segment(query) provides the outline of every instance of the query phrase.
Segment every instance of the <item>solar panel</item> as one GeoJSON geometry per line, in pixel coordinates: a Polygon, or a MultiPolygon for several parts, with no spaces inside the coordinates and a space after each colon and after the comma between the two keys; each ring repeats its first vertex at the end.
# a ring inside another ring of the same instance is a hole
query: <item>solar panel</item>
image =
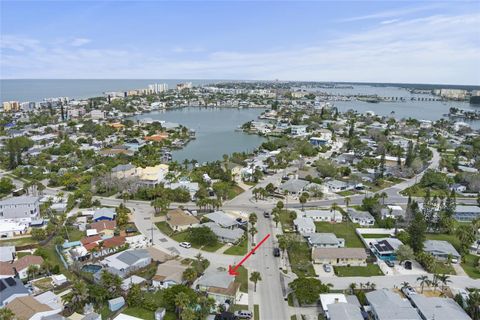
{"type": "Polygon", "coordinates": [[[0,281],[0,292],[6,289],[7,288],[3,281],[0,281]]]}
{"type": "Polygon", "coordinates": [[[16,285],[16,281],[12,278],[6,278],[5,280],[9,286],[14,286],[16,285]]]}

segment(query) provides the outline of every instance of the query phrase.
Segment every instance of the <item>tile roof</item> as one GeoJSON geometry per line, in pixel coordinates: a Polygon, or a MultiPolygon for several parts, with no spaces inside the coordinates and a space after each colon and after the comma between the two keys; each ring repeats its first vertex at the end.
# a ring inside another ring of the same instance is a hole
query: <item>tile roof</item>
{"type": "Polygon", "coordinates": [[[17,260],[12,263],[6,262],[0,262],[0,274],[3,275],[15,275],[14,269],[15,271],[15,268],[18,272],[27,268],[31,265],[41,265],[44,261],[44,259],[40,256],[31,255],[27,255],[17,260]]]}
{"type": "Polygon", "coordinates": [[[98,233],[99,232],[106,229],[110,230],[114,230],[116,227],[116,221],[114,220],[110,221],[106,220],[102,220],[102,221],[95,222],[90,224],[90,228],[92,229],[96,229],[98,233]]]}
{"type": "Polygon", "coordinates": [[[80,241],[84,246],[91,243],[96,242],[102,241],[102,239],[99,235],[96,235],[92,236],[86,237],[80,240],[80,241]]]}

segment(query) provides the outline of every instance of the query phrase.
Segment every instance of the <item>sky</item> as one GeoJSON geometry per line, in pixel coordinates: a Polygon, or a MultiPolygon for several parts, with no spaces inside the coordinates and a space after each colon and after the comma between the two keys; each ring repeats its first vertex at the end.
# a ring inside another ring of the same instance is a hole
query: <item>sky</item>
{"type": "Polygon", "coordinates": [[[112,1],[54,1],[0,0],[0,79],[91,79],[199,79],[284,80],[403,83],[480,84],[480,1],[285,1],[112,1]]]}

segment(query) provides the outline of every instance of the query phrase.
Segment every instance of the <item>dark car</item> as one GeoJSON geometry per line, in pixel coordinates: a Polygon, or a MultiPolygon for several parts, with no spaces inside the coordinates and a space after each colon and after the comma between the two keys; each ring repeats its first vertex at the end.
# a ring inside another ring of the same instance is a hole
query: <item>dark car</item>
{"type": "Polygon", "coordinates": [[[280,249],[278,248],[274,248],[273,251],[273,255],[276,257],[280,257],[280,249]]]}
{"type": "Polygon", "coordinates": [[[270,213],[265,211],[263,214],[264,217],[266,218],[270,218],[270,213]]]}
{"type": "Polygon", "coordinates": [[[226,311],[216,315],[214,319],[215,320],[235,320],[239,319],[232,313],[226,311]]]}

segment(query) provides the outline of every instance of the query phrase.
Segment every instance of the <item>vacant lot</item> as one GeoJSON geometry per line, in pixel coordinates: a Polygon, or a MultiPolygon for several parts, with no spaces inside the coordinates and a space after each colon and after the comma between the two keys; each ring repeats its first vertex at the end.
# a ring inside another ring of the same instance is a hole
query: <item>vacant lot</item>
{"type": "Polygon", "coordinates": [[[368,264],[368,265],[364,267],[358,266],[349,266],[351,267],[344,266],[334,267],[335,274],[340,277],[348,277],[359,276],[366,277],[383,275],[383,274],[378,265],[374,264],[368,264]]]}
{"type": "Polygon", "coordinates": [[[357,234],[356,235],[355,229],[358,225],[351,223],[339,223],[319,222],[315,222],[316,228],[316,232],[323,233],[333,233],[339,238],[345,239],[345,246],[352,248],[363,248],[364,246],[357,234]]]}

